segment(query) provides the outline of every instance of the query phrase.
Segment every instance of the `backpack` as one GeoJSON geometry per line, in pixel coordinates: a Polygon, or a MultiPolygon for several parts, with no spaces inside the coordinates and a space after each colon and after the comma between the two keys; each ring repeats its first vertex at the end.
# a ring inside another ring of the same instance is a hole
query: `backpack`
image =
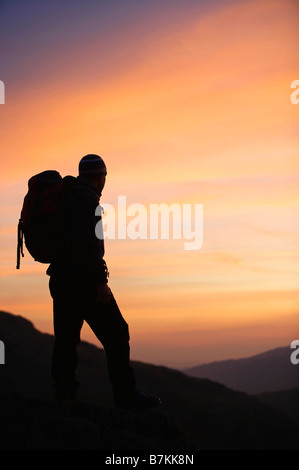
{"type": "Polygon", "coordinates": [[[20,269],[20,254],[24,258],[23,247],[23,237],[24,239],[26,248],[35,261],[42,263],[52,263],[59,253],[62,240],[62,217],[63,195],[63,180],[59,172],[52,170],[47,170],[31,177],[28,182],[28,191],[24,199],[18,226],[17,259],[17,264],[16,268],[20,269]]]}

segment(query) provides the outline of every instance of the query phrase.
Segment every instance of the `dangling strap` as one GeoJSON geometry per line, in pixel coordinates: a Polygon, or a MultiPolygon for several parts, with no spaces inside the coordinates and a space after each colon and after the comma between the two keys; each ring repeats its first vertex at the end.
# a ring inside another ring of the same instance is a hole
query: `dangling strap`
{"type": "Polygon", "coordinates": [[[19,219],[17,235],[17,262],[16,269],[19,269],[20,267],[20,253],[24,258],[23,247],[23,235],[24,237],[22,221],[23,220],[19,219]]]}

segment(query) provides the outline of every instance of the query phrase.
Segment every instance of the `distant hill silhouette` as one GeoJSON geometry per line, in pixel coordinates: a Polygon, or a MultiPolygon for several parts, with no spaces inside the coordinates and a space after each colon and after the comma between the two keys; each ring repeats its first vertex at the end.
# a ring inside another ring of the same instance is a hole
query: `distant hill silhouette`
{"type": "Polygon", "coordinates": [[[276,408],[281,410],[285,413],[291,417],[299,424],[299,388],[296,389],[286,390],[275,392],[265,392],[256,396],[262,401],[270,404],[276,408]]]}
{"type": "Polygon", "coordinates": [[[205,378],[219,382],[234,390],[241,391],[251,394],[256,394],[266,392],[274,392],[292,389],[299,388],[299,364],[297,367],[291,363],[290,358],[292,350],[288,347],[281,347],[269,351],[246,358],[220,361],[205,364],[183,370],[186,373],[194,377],[205,378]]]}
{"type": "Polygon", "coordinates": [[[297,424],[282,412],[252,396],[231,390],[225,386],[207,379],[199,379],[169,368],[134,361],[133,364],[139,389],[148,393],[156,393],[164,400],[161,407],[144,412],[129,412],[117,410],[112,406],[110,385],[107,376],[105,355],[103,350],[85,342],[81,343],[78,350],[79,360],[78,377],[81,384],[78,404],[58,403],[54,402],[50,372],[53,336],[37,331],[32,323],[22,317],[0,311],[0,338],[5,344],[5,364],[0,366],[0,416],[0,449],[55,449],[59,448],[126,449],[186,449],[299,449],[299,430],[297,424]]]}

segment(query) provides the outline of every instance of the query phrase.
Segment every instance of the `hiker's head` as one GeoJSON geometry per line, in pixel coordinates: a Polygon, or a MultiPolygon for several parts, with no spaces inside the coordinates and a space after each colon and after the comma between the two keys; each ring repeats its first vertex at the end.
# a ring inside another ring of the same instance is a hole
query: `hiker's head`
{"type": "Polygon", "coordinates": [[[79,175],[90,181],[96,189],[99,194],[103,189],[105,184],[107,172],[106,166],[103,160],[100,156],[93,154],[88,154],[81,159],[79,163],[79,175]]]}

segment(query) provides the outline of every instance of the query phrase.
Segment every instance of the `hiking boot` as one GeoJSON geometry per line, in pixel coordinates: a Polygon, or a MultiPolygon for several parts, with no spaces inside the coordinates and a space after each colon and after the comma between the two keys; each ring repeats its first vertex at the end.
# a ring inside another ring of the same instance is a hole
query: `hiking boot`
{"type": "Polygon", "coordinates": [[[57,388],[55,391],[55,400],[58,401],[74,401],[75,403],[77,396],[77,391],[72,388],[61,388],[63,389],[57,388]]]}
{"type": "Polygon", "coordinates": [[[73,384],[73,382],[69,384],[60,384],[54,383],[53,387],[55,391],[55,400],[58,401],[76,401],[77,394],[77,390],[80,383],[75,381],[73,384]]]}
{"type": "Polygon", "coordinates": [[[67,401],[76,402],[76,394],[69,394],[56,392],[55,396],[55,400],[58,401],[67,401]]]}
{"type": "Polygon", "coordinates": [[[146,395],[138,391],[137,393],[130,397],[122,397],[114,399],[114,403],[117,408],[128,410],[135,409],[149,409],[157,406],[161,404],[161,401],[159,397],[152,395],[146,395]]]}

